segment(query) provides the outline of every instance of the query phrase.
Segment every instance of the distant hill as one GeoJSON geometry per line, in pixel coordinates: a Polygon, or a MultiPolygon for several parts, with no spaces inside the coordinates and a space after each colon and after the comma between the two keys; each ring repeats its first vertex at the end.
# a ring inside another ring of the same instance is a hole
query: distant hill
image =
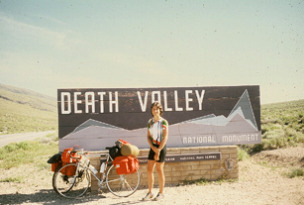
{"type": "Polygon", "coordinates": [[[29,132],[36,131],[53,130],[57,129],[58,124],[57,121],[57,111],[56,98],[49,97],[33,91],[26,89],[19,88],[2,84],[0,84],[0,133],[12,133],[29,132]]]}

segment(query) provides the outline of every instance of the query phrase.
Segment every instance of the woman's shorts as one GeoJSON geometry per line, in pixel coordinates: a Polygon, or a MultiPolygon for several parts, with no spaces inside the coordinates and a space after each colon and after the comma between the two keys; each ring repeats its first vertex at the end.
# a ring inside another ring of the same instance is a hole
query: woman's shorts
{"type": "MultiPolygon", "coordinates": [[[[159,160],[155,162],[163,162],[165,161],[166,153],[166,145],[161,151],[160,153],[159,160]]],[[[148,160],[152,160],[154,161],[155,152],[150,148],[148,159],[148,160]]],[[[155,147],[159,147],[158,145],[154,145],[155,147]]]]}

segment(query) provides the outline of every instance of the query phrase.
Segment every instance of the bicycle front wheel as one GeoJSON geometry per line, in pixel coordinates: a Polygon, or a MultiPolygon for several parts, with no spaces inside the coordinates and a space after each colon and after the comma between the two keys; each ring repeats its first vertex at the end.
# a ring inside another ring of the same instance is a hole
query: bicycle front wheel
{"type": "Polygon", "coordinates": [[[140,173],[138,170],[134,173],[123,175],[119,175],[116,173],[116,169],[114,165],[112,165],[109,169],[107,173],[106,183],[108,188],[110,192],[117,196],[122,197],[126,197],[132,195],[137,189],[140,183],[140,173]]]}
{"type": "Polygon", "coordinates": [[[88,189],[90,184],[90,174],[87,169],[85,169],[82,165],[78,164],[67,164],[56,171],[53,176],[53,180],[52,182],[54,190],[59,194],[64,197],[69,198],[76,198],[80,197],[84,195],[88,189]]]}

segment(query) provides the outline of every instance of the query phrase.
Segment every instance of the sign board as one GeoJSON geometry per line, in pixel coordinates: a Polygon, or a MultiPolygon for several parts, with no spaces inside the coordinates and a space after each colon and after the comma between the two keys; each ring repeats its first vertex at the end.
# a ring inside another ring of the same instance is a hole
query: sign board
{"type": "Polygon", "coordinates": [[[167,145],[169,147],[185,147],[260,143],[261,139],[260,118],[260,99],[259,86],[219,86],[217,87],[174,87],[152,88],[123,88],[63,89],[58,89],[58,96],[59,136],[59,147],[61,151],[66,147],[77,145],[87,150],[103,150],[108,146],[113,146],[115,141],[119,139],[123,139],[141,148],[148,148],[147,137],[147,122],[152,117],[150,111],[151,102],[158,101],[163,105],[164,111],[163,117],[169,122],[169,135],[167,145]]]}

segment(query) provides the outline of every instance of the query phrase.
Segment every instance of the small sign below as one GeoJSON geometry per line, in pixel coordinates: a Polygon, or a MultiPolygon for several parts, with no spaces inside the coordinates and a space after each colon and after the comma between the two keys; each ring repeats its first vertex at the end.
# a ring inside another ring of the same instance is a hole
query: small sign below
{"type": "MultiPolygon", "coordinates": [[[[166,156],[165,161],[166,163],[175,162],[197,161],[208,160],[220,160],[221,158],[221,154],[220,152],[216,152],[214,153],[201,153],[195,154],[177,155],[170,155],[166,156]]],[[[146,156],[140,156],[139,158],[138,156],[139,163],[144,164],[145,162],[146,164],[148,160],[146,156]]]]}

